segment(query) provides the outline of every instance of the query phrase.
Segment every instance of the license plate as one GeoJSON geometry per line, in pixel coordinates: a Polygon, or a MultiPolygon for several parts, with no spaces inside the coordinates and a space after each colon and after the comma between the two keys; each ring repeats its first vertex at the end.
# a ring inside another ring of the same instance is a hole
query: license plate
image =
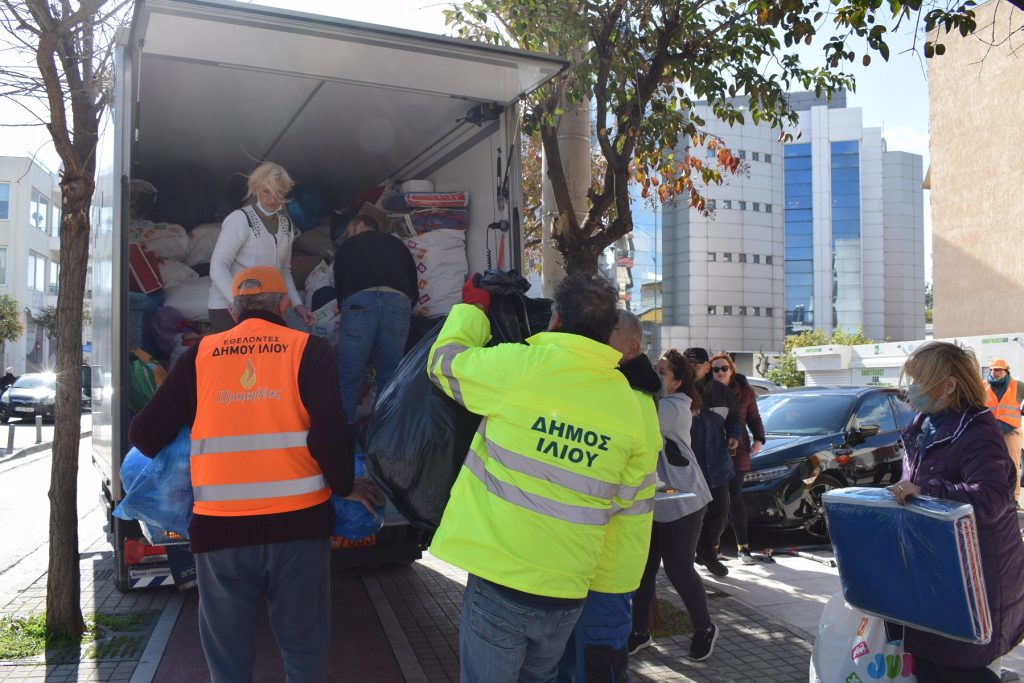
{"type": "Polygon", "coordinates": [[[19,412],[34,412],[34,408],[29,406],[16,406],[15,408],[14,406],[14,411],[19,412]]]}
{"type": "Polygon", "coordinates": [[[337,549],[350,548],[369,547],[375,545],[377,538],[376,534],[354,540],[338,536],[331,536],[331,547],[337,549]]]}

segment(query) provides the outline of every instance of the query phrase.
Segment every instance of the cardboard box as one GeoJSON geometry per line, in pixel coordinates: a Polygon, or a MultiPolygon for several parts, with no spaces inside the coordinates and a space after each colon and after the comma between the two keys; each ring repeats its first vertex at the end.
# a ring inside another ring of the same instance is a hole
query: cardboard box
{"type": "Polygon", "coordinates": [[[384,210],[369,202],[364,202],[356,215],[368,215],[374,218],[382,229],[385,227],[387,220],[387,212],[384,210]]]}

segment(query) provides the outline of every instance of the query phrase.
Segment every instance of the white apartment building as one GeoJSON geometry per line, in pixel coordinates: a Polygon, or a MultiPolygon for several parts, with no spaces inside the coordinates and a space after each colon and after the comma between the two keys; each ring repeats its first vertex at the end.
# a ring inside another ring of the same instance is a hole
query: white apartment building
{"type": "MultiPolygon", "coordinates": [[[[808,93],[791,94],[791,103],[801,117],[792,144],[779,142],[779,131],[749,123],[732,127],[714,118],[706,106],[697,106],[711,133],[721,139],[745,164],[746,172],[727,177],[722,186],[708,188],[709,217],[687,206],[663,206],[663,326],[658,348],[697,346],[732,353],[742,372],[751,372],[759,357],[781,352],[785,335],[809,328],[854,330],[861,328],[872,339],[918,339],[924,336],[924,277],[922,160],[919,155],[887,151],[879,128],[863,128],[861,109],[845,107],[845,93],[838,93],[829,103],[808,93]]],[[[713,151],[693,151],[710,157],[713,151]]]]}
{"type": "Polygon", "coordinates": [[[60,194],[57,176],[29,158],[0,156],[0,294],[6,294],[17,302],[25,331],[19,339],[5,343],[0,351],[0,370],[12,365],[16,374],[53,367],[56,350],[55,340],[49,339],[34,319],[43,307],[56,305],[59,264],[59,246],[58,229],[60,214],[60,194]]]}

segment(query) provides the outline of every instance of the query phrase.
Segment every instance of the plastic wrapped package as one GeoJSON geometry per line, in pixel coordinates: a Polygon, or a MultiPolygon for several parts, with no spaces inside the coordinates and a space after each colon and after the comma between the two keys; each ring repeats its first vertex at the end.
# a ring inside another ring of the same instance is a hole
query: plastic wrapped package
{"type": "Polygon", "coordinates": [[[189,238],[185,228],[176,223],[154,222],[146,220],[133,220],[130,224],[128,234],[129,242],[141,245],[161,259],[181,262],[185,257],[189,247],[189,238]]]}
{"type": "Polygon", "coordinates": [[[446,315],[454,305],[461,302],[461,289],[468,273],[468,263],[465,251],[465,232],[460,230],[436,230],[406,240],[405,244],[413,255],[418,275],[419,296],[413,310],[415,314],[430,317],[446,315]]]}
{"type": "Polygon", "coordinates": [[[182,262],[170,260],[164,260],[159,262],[159,273],[164,286],[166,287],[196,279],[200,277],[196,271],[182,262]]]}
{"type": "MultiPolygon", "coordinates": [[[[436,340],[442,326],[442,320],[416,344],[403,359],[392,378],[377,399],[367,431],[367,471],[398,511],[417,528],[433,531],[439,523],[451,490],[481,419],[448,397],[432,383],[426,371],[430,348],[436,340]]],[[[490,316],[492,332],[491,345],[506,342],[520,342],[529,336],[524,291],[529,285],[516,274],[489,272],[480,284],[492,292],[490,316]]]]}
{"type": "Polygon", "coordinates": [[[143,523],[148,538],[155,544],[188,538],[188,527],[192,517],[193,493],[190,472],[190,430],[184,426],[174,440],[151,459],[134,448],[129,451],[122,462],[120,474],[126,495],[112,513],[123,520],[138,520],[143,523]]]}
{"type": "Polygon", "coordinates": [[[209,289],[213,285],[210,277],[206,276],[181,282],[165,288],[164,292],[166,296],[165,304],[176,309],[188,320],[208,320],[209,289]]]}
{"type": "Polygon", "coordinates": [[[853,606],[869,614],[953,639],[976,643],[987,643],[993,633],[982,568],[974,510],[972,505],[925,496],[911,498],[906,505],[899,505],[891,492],[877,488],[847,488],[823,494],[823,500],[845,599],[853,606]]]}
{"type": "Polygon", "coordinates": [[[192,267],[201,264],[209,264],[222,228],[221,223],[204,223],[194,227],[188,234],[188,248],[183,262],[192,267]]]}

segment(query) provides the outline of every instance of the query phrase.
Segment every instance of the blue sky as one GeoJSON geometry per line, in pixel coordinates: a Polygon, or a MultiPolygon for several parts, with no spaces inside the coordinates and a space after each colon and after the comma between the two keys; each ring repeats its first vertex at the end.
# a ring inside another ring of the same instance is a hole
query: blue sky
{"type": "MultiPolygon", "coordinates": [[[[848,95],[848,106],[862,107],[864,126],[881,127],[889,150],[914,152],[923,156],[926,170],[928,161],[928,93],[923,56],[906,52],[912,45],[914,26],[904,26],[890,41],[891,55],[888,64],[876,56],[867,68],[858,64],[852,69],[857,81],[857,90],[848,95]]],[[[380,0],[373,2],[350,0],[262,0],[255,3],[434,33],[450,33],[445,29],[442,11],[450,4],[431,2],[427,0],[380,0]]],[[[36,154],[45,166],[55,170],[59,162],[43,128],[0,128],[0,155],[25,156],[36,154]]],[[[24,111],[3,101],[0,105],[0,121],[17,122],[28,120],[24,111]]],[[[930,216],[927,193],[925,197],[926,249],[926,277],[930,280],[930,216]]],[[[802,50],[809,58],[815,56],[810,47],[802,50]]],[[[1,57],[8,63],[12,58],[9,53],[1,57]]]]}

